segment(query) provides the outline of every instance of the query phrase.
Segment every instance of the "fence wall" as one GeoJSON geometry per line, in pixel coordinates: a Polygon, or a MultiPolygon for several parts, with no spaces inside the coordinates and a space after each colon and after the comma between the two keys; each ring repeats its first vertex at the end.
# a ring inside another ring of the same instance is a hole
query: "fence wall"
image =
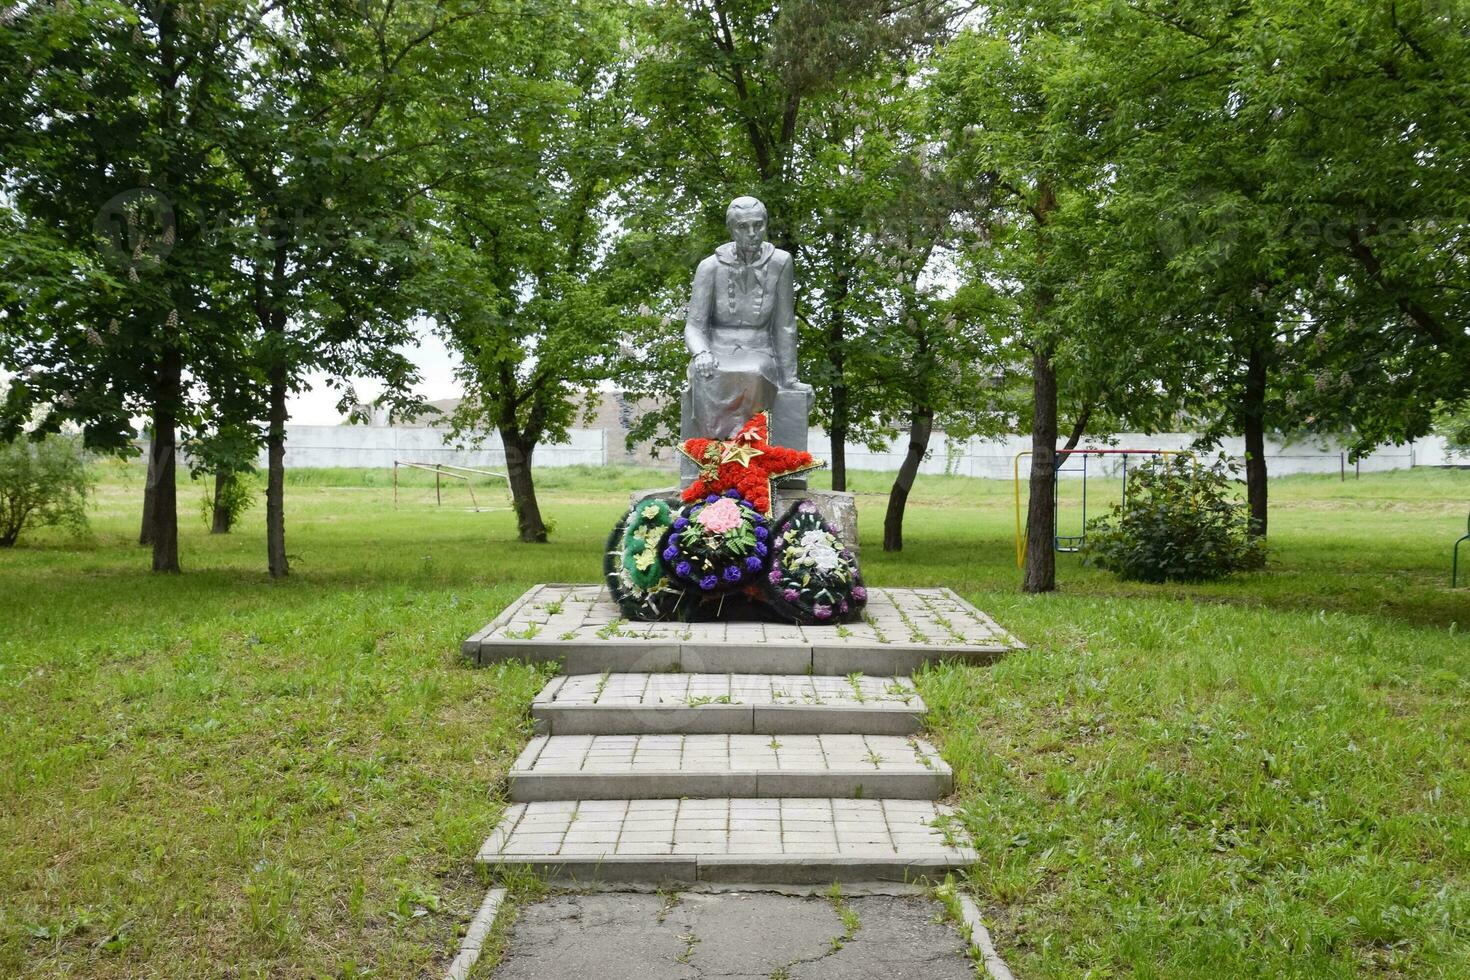
{"type": "MultiPolygon", "coordinates": [[[[391,467],[395,460],[424,463],[449,463],[480,468],[504,470],[505,454],[498,434],[490,434],[479,447],[459,448],[447,429],[367,426],[324,426],[288,425],[285,460],[286,467],[349,467],[372,468],[391,467]]],[[[577,465],[603,466],[608,460],[607,432],[600,429],[573,429],[565,443],[539,445],[534,454],[534,466],[559,467],[577,465]]],[[[263,450],[257,464],[264,467],[267,462],[263,450]]]]}
{"type": "MultiPolygon", "coordinates": [[[[459,448],[447,430],[431,428],[288,425],[285,463],[289,467],[390,467],[395,460],[428,463],[440,462],[492,469],[502,469],[506,459],[498,436],[491,433],[480,447],[459,448]]],[[[1351,475],[1421,466],[1470,465],[1470,452],[1454,452],[1438,436],[1406,446],[1385,446],[1356,464],[1348,461],[1345,448],[1334,443],[1267,441],[1266,454],[1271,476],[1310,473],[1351,475]]],[[[1011,478],[1016,454],[1031,448],[1029,436],[1013,436],[997,440],[953,440],[936,433],[920,472],[1001,479],[1011,478]]],[[[620,438],[616,447],[606,429],[571,429],[566,443],[538,445],[533,461],[537,467],[596,466],[623,461],[620,438]]],[[[883,452],[873,452],[860,445],[847,446],[847,466],[854,470],[896,471],[903,460],[907,442],[899,438],[883,452]]],[[[1187,449],[1196,437],[1188,432],[1151,435],[1123,434],[1110,444],[1083,442],[1085,448],[1187,449]]],[[[1115,474],[1123,463],[1116,457],[1089,457],[1088,472],[1094,475],[1115,474]]],[[[808,446],[817,458],[830,462],[828,437],[821,429],[812,429],[808,446]]],[[[1229,457],[1244,458],[1243,439],[1226,439],[1221,448],[1229,457]]],[[[1081,477],[1082,463],[1076,456],[1063,468],[1063,477],[1081,477]]],[[[262,452],[258,465],[267,463],[262,452]]]]}
{"type": "MultiPolygon", "coordinates": [[[[1356,472],[1378,472],[1422,465],[1453,465],[1454,459],[1446,452],[1443,439],[1437,438],[1407,446],[1385,446],[1355,464],[1349,461],[1346,447],[1334,443],[1267,441],[1265,454],[1271,476],[1311,473],[1352,475],[1356,472]]],[[[931,454],[921,465],[921,473],[1011,479],[1016,465],[1016,455],[1031,448],[1030,436],[1013,436],[998,440],[952,440],[938,434],[931,442],[931,454]]],[[[1109,443],[1085,440],[1079,448],[1110,449],[1187,450],[1198,436],[1189,432],[1148,435],[1124,433],[1109,443]]],[[[846,455],[849,469],[887,471],[896,470],[904,458],[905,441],[899,440],[883,452],[874,453],[861,446],[849,446],[846,455]]],[[[1122,457],[1087,457],[1089,474],[1116,474],[1123,465],[1122,457]]],[[[1200,452],[1201,459],[1212,458],[1220,452],[1237,461],[1244,459],[1244,440],[1232,437],[1211,453],[1200,452]]],[[[827,436],[813,429],[810,448],[820,458],[829,459],[827,436]]],[[[1061,469],[1064,479],[1082,476],[1082,457],[1071,457],[1061,469]]],[[[1134,456],[1127,464],[1131,467],[1142,461],[1134,456]]],[[[1019,467],[1024,476],[1027,461],[1023,458],[1019,467]]]]}

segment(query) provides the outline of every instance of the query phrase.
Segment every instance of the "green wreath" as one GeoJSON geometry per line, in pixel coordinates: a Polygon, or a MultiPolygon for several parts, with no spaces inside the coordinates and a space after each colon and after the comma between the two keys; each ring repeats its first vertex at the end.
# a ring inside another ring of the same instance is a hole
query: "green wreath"
{"type": "Polygon", "coordinates": [[[666,575],[660,552],[662,538],[674,519],[667,503],[659,498],[646,498],[631,510],[624,535],[622,567],[630,582],[638,588],[645,590],[654,588],[666,575]]]}

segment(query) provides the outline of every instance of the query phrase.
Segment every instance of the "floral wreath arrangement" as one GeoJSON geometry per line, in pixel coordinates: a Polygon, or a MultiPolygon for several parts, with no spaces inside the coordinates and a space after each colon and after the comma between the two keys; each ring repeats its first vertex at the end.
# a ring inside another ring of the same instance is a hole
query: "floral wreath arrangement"
{"type": "Polygon", "coordinates": [[[700,502],[686,505],[672,522],[660,556],[673,581],[699,595],[714,595],[759,584],[769,561],[770,522],[752,502],[735,489],[728,489],[721,494],[709,493],[700,502]]]}
{"type": "Polygon", "coordinates": [[[697,438],[687,440],[680,445],[679,451],[699,467],[699,477],[681,494],[685,503],[694,503],[710,495],[733,491],[746,500],[762,515],[769,517],[771,513],[771,488],[773,480],[819,468],[826,465],[805,451],[771,445],[769,441],[769,414],[762,412],[754,416],[729,440],[697,438]]]}
{"type": "Polygon", "coordinates": [[[604,577],[625,618],[643,621],[655,621],[671,618],[677,614],[686,595],[683,589],[671,581],[661,555],[662,542],[675,520],[668,503],[656,498],[648,498],[635,505],[615,526],[609,538],[604,558],[604,577]]]}
{"type": "Polygon", "coordinates": [[[803,625],[829,624],[855,619],[866,602],[867,592],[862,582],[855,556],[822,518],[815,504],[803,500],[793,506],[780,521],[771,546],[771,565],[765,581],[767,603],[782,617],[803,625]]]}

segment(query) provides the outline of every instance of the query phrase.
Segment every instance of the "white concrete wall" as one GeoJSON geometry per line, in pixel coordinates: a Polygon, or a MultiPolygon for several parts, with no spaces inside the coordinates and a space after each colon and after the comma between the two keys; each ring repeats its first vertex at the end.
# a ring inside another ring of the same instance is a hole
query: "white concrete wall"
{"type": "MultiPolygon", "coordinates": [[[[342,467],[387,468],[397,461],[424,463],[445,463],[504,471],[505,455],[498,435],[490,434],[479,447],[459,448],[447,429],[344,425],[340,426],[288,425],[285,460],[286,467],[342,467]]],[[[608,461],[605,430],[573,429],[566,443],[545,443],[535,448],[533,466],[556,467],[575,465],[603,465],[608,461]]],[[[267,461],[262,450],[257,464],[264,467],[267,461]]]]}
{"type": "MultiPolygon", "coordinates": [[[[288,425],[286,461],[287,467],[389,467],[396,461],[455,464],[502,471],[506,460],[498,436],[491,433],[480,447],[458,448],[447,430],[434,428],[288,425]]],[[[1030,449],[1029,435],[993,440],[953,440],[936,433],[921,473],[1011,479],[1016,453],[1030,449]]],[[[1271,476],[1305,473],[1353,473],[1355,465],[1346,460],[1346,449],[1334,443],[1304,440],[1285,444],[1268,439],[1267,460],[1271,476]]],[[[1433,437],[1406,446],[1385,446],[1357,464],[1362,473],[1422,466],[1470,465],[1470,452],[1448,451],[1442,438],[1433,437]]],[[[537,468],[579,465],[601,466],[611,462],[608,431],[603,429],[571,429],[566,443],[540,445],[532,461],[537,468]]],[[[858,444],[847,447],[847,466],[853,470],[896,471],[903,459],[907,438],[899,438],[884,452],[873,452],[858,444]]],[[[1187,432],[1155,435],[1122,434],[1110,445],[1085,440],[1087,448],[1188,449],[1195,436],[1187,432]]],[[[1115,474],[1122,465],[1118,457],[1089,457],[1087,464],[1090,475],[1115,474]]],[[[809,435],[809,448],[817,458],[831,462],[827,433],[814,428],[809,435]]],[[[1244,457],[1243,439],[1226,439],[1221,448],[1237,461],[1244,457]]],[[[1081,459],[1075,458],[1066,465],[1062,475],[1075,478],[1081,475],[1081,459]]],[[[1136,457],[1129,460],[1130,467],[1141,461],[1136,457]]],[[[257,462],[265,467],[264,451],[257,462]]]]}
{"type": "MultiPolygon", "coordinates": [[[[951,440],[939,433],[931,441],[929,457],[921,465],[920,473],[1010,479],[1014,473],[1016,453],[1031,450],[1030,437],[1017,435],[995,440],[951,440]]],[[[1354,464],[1347,460],[1347,449],[1334,442],[1266,440],[1267,471],[1274,477],[1302,473],[1354,473],[1354,464]]],[[[1375,472],[1424,465],[1444,465],[1447,460],[1442,438],[1404,446],[1386,446],[1358,463],[1361,472],[1375,472]]],[[[1081,448],[1187,450],[1197,436],[1188,432],[1148,435],[1125,433],[1109,444],[1084,439],[1081,448]]],[[[890,445],[887,452],[875,453],[860,445],[848,445],[846,455],[849,470],[895,471],[903,460],[908,441],[902,437],[890,445]]],[[[1087,457],[1088,472],[1092,475],[1116,474],[1122,467],[1122,457],[1087,457]]],[[[1240,462],[1244,457],[1244,440],[1231,437],[1212,453],[1200,453],[1201,460],[1215,457],[1220,451],[1240,462]]],[[[809,449],[819,458],[830,461],[829,441],[825,432],[814,428],[809,435],[809,449]]],[[[1076,478],[1082,476],[1082,458],[1074,457],[1064,467],[1062,476],[1076,478]]],[[[1139,464],[1143,458],[1130,457],[1129,468],[1139,464]]],[[[1024,477],[1027,464],[1023,457],[1020,470],[1024,477]]]]}

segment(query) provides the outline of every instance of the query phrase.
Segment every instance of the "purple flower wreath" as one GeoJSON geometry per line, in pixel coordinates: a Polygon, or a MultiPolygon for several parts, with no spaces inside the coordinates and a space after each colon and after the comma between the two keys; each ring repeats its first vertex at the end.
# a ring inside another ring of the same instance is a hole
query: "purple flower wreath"
{"type": "Polygon", "coordinates": [[[784,618],[807,626],[854,620],[866,603],[867,592],[861,578],[856,557],[810,501],[800,501],[782,517],[770,540],[771,556],[770,567],[764,581],[766,601],[784,618]]]}
{"type": "Polygon", "coordinates": [[[701,501],[682,507],[670,526],[661,555],[672,577],[701,594],[713,594],[731,591],[761,582],[769,561],[771,529],[767,518],[736,490],[728,490],[721,494],[710,494],[701,501]]]}

